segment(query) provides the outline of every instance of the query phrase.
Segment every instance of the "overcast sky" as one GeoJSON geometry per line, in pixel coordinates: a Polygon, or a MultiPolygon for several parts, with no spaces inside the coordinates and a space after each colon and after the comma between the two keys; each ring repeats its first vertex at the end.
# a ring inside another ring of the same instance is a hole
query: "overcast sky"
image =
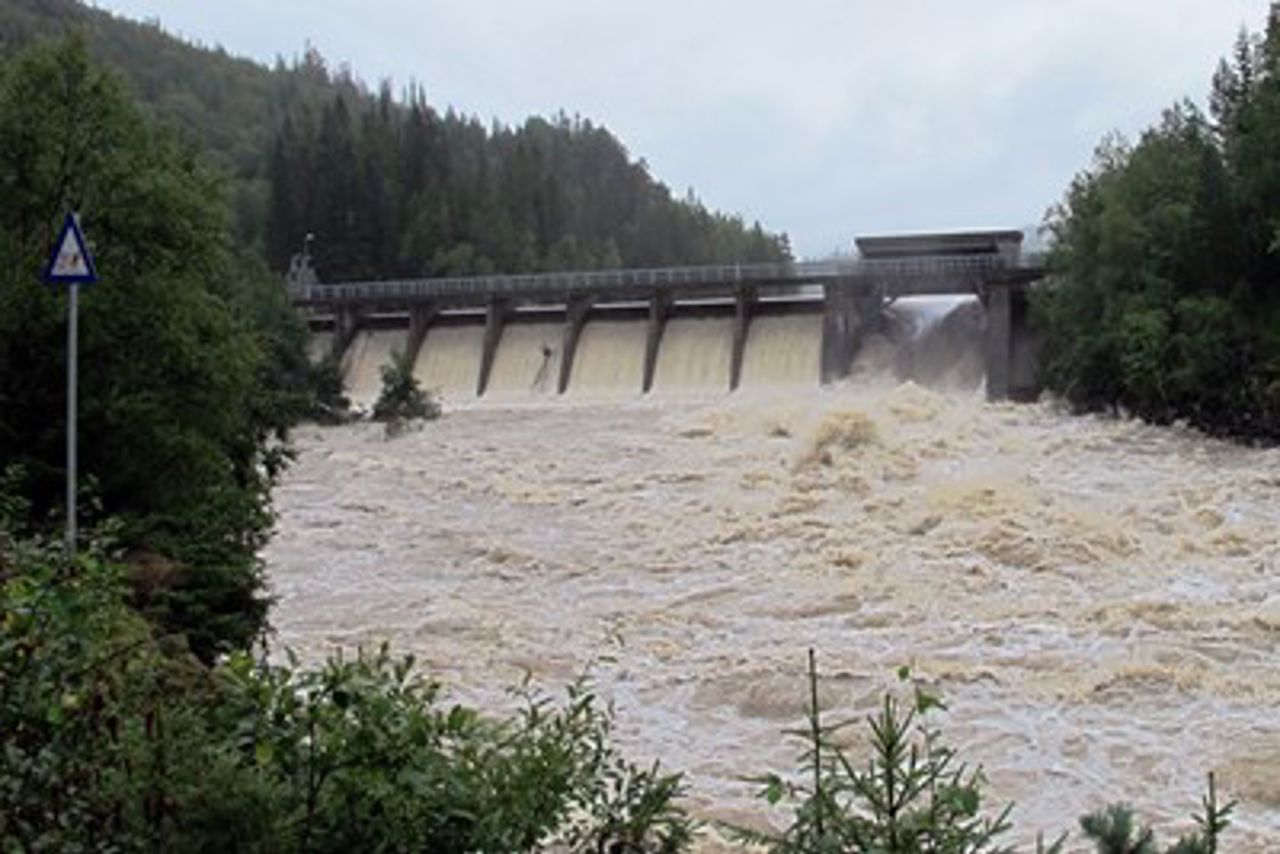
{"type": "Polygon", "coordinates": [[[346,62],[365,81],[422,82],[433,104],[508,123],[565,109],[606,125],[678,195],[691,186],[708,205],[789,233],[800,257],[848,247],[853,234],[975,226],[1023,226],[1039,222],[1104,134],[1117,129],[1132,136],[1183,95],[1203,103],[1213,69],[1242,26],[1262,28],[1268,0],[588,0],[99,0],[98,7],[160,24],[184,37],[266,62],[297,55],[309,41],[335,64],[346,62]]]}

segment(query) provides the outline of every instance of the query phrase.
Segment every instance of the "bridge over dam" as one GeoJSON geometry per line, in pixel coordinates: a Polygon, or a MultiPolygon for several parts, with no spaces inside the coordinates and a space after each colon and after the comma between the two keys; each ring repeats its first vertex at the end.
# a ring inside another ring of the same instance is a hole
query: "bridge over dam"
{"type": "Polygon", "coordinates": [[[1022,254],[1020,231],[973,231],[857,238],[858,257],[833,261],[765,263],[328,283],[317,282],[305,254],[295,257],[288,279],[291,298],[307,315],[313,336],[313,352],[340,358],[347,381],[376,391],[378,371],[396,349],[407,354],[422,384],[458,398],[521,390],[562,394],[577,388],[648,391],[676,384],[735,390],[746,380],[834,382],[848,375],[863,340],[883,328],[884,308],[897,299],[916,296],[974,295],[982,302],[986,390],[990,399],[1022,399],[1036,394],[1034,343],[1027,325],[1027,289],[1046,275],[1041,258],[1022,254]]]}

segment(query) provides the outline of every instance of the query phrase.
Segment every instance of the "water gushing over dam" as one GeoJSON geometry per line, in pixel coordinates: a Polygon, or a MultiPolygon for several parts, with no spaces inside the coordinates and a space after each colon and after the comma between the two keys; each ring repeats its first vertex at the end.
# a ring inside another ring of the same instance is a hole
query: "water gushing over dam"
{"type": "MultiPolygon", "coordinates": [[[[919,298],[902,301],[886,310],[887,330],[868,339],[858,369],[895,372],[902,377],[940,381],[944,373],[957,374],[955,384],[971,388],[982,378],[981,319],[975,299],[919,298]]],[[[709,394],[729,389],[734,332],[732,318],[723,312],[705,311],[696,315],[671,317],[667,322],[657,351],[652,392],[661,395],[709,394]]],[[[812,386],[821,379],[821,315],[811,310],[761,314],[753,319],[743,347],[740,385],[745,389],[812,386]]],[[[647,333],[644,317],[614,311],[588,319],[583,326],[565,392],[575,397],[634,397],[641,392],[647,333]]],[[[564,357],[562,325],[536,312],[530,320],[517,316],[506,324],[496,350],[485,397],[492,400],[534,400],[556,395],[564,357]]],[[[414,375],[421,385],[452,402],[474,400],[484,340],[483,317],[464,315],[433,326],[426,334],[415,361],[414,375]]],[[[381,386],[380,371],[396,352],[404,352],[410,335],[404,328],[372,326],[356,333],[341,362],[351,400],[364,409],[372,405],[381,386]]],[[[328,345],[327,335],[312,350],[328,345]]]]}
{"type": "Polygon", "coordinates": [[[617,703],[621,744],[641,763],[655,757],[689,775],[692,809],[703,817],[756,822],[764,813],[743,776],[792,768],[797,747],[779,734],[804,712],[804,649],[818,649],[824,703],[836,718],[866,715],[904,663],[949,701],[941,723],[966,760],[984,765],[996,799],[1016,799],[1017,839],[1067,829],[1083,811],[1123,799],[1166,830],[1184,828],[1211,769],[1228,795],[1241,799],[1230,850],[1269,852],[1280,846],[1280,582],[1280,452],[1224,444],[1185,430],[1064,414],[1051,404],[988,404],[981,397],[980,316],[964,303],[942,313],[902,300],[862,349],[849,382],[825,387],[808,378],[819,359],[813,331],[821,316],[801,313],[756,318],[745,348],[741,388],[707,387],[726,343],[722,321],[695,319],[668,328],[652,394],[637,390],[645,352],[645,319],[590,319],[578,345],[582,359],[564,396],[535,387],[546,330],[532,323],[499,346],[490,393],[477,400],[472,383],[483,331],[478,323],[433,327],[417,363],[419,377],[445,391],[446,417],[392,442],[373,424],[301,431],[299,461],[277,492],[280,532],[266,552],[279,641],[313,660],[335,647],[391,641],[462,698],[496,709],[509,708],[508,688],[528,673],[543,687],[561,686],[595,661],[599,689],[617,703]]]}

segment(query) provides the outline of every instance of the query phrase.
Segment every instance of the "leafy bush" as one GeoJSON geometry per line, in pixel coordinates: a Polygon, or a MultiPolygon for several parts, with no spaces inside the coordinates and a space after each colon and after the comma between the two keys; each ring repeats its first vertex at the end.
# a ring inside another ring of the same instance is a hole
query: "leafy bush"
{"type": "Polygon", "coordinates": [[[386,650],[331,659],[317,670],[270,666],[239,652],[210,671],[160,636],[126,605],[121,569],[104,559],[101,549],[69,564],[54,544],[0,536],[0,835],[9,850],[349,851],[394,850],[512,852],[555,844],[570,852],[676,852],[691,838],[691,824],[673,802],[681,792],[679,778],[634,767],[609,745],[612,716],[580,681],[560,705],[526,692],[523,711],[512,719],[494,719],[443,701],[438,686],[415,675],[411,660],[393,660],[386,650]]]}
{"type": "MultiPolygon", "coordinates": [[[[289,847],[333,851],[368,849],[510,852],[531,850],[553,839],[601,842],[601,850],[635,830],[637,842],[668,838],[670,827],[687,834],[687,821],[670,804],[679,790],[677,778],[642,774],[619,757],[607,742],[612,720],[583,683],[571,686],[566,703],[556,707],[544,698],[528,695],[522,712],[511,720],[493,720],[462,706],[442,706],[438,686],[414,675],[412,659],[393,660],[385,647],[375,653],[333,658],[318,670],[264,667],[241,654],[219,671],[229,697],[218,713],[226,718],[226,731],[239,734],[241,754],[252,757],[255,769],[274,783],[289,847]],[[640,781],[624,797],[609,799],[619,780],[640,781]]],[[[636,847],[637,851],[675,849],[636,847]]]]}
{"type": "Polygon", "coordinates": [[[374,420],[390,422],[438,418],[442,412],[438,403],[428,392],[422,390],[413,373],[413,362],[406,353],[395,351],[389,364],[381,368],[382,388],[373,410],[374,420]]]}
{"type": "Polygon", "coordinates": [[[332,355],[327,355],[311,367],[311,381],[312,397],[308,414],[313,419],[322,424],[334,424],[347,422],[352,417],[350,411],[350,401],[345,392],[340,360],[332,355]]]}

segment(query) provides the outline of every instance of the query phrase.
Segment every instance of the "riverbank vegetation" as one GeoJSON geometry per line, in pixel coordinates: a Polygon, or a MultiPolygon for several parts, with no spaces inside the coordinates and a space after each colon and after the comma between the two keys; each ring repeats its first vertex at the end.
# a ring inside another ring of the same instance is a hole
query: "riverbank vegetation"
{"type": "MultiPolygon", "coordinates": [[[[11,523],[0,518],[0,851],[473,851],[505,854],[559,845],[566,851],[678,851],[690,840],[691,823],[677,804],[680,778],[627,763],[610,744],[612,714],[581,681],[560,701],[523,691],[520,711],[510,718],[488,717],[446,701],[439,687],[384,650],[334,657],[317,669],[270,665],[239,651],[209,668],[184,653],[184,644],[143,620],[129,604],[123,566],[111,559],[111,537],[99,538],[71,563],[60,545],[13,535],[11,523]]],[[[0,493],[0,511],[9,519],[26,514],[22,501],[0,493]]]]}
{"type": "Polygon", "coordinates": [[[220,182],[191,150],[157,127],[133,103],[116,77],[91,61],[84,43],[75,40],[30,50],[0,65],[0,234],[0,464],[20,473],[30,509],[24,524],[39,532],[62,514],[66,381],[66,295],[39,281],[59,219],[68,210],[80,210],[103,280],[82,292],[80,303],[79,422],[82,481],[91,523],[99,509],[116,521],[119,541],[129,549],[138,607],[170,631],[184,633],[192,649],[205,660],[249,644],[262,630],[267,606],[257,552],[271,530],[270,487],[288,458],[283,433],[306,408],[309,368],[304,352],[305,332],[278,282],[257,258],[232,246],[220,182]]]}
{"type": "Polygon", "coordinates": [[[1050,212],[1052,285],[1036,296],[1037,317],[1045,333],[1044,380],[1081,410],[1120,409],[1161,424],[1180,418],[1208,432],[1275,441],[1280,440],[1280,9],[1274,7],[1265,36],[1242,33],[1229,60],[1224,60],[1214,76],[1208,116],[1191,102],[1176,104],[1134,144],[1114,137],[1100,145],[1091,168],[1075,179],[1061,204],[1050,212]]]}

